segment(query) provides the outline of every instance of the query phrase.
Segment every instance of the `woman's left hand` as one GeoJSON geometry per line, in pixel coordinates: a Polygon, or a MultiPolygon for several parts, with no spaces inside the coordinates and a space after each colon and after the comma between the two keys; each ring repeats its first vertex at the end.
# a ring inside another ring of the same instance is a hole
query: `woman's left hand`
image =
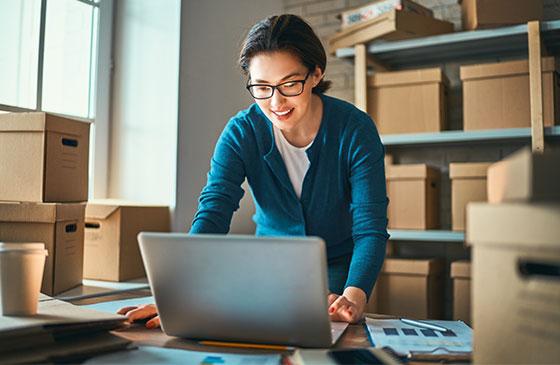
{"type": "Polygon", "coordinates": [[[328,295],[329,312],[332,321],[337,321],[355,323],[359,321],[360,319],[366,304],[366,295],[362,290],[356,287],[347,287],[342,295],[330,294],[328,295]]]}

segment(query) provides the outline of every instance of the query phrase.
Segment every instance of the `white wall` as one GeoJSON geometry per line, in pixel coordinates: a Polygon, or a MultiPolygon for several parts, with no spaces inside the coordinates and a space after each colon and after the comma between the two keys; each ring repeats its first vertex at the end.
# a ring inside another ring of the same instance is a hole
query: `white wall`
{"type": "Polygon", "coordinates": [[[110,197],[174,206],[175,202],[178,82],[180,17],[180,0],[155,1],[151,0],[120,0],[115,2],[114,63],[108,195],[110,197]]]}
{"type": "MultiPolygon", "coordinates": [[[[177,161],[177,200],[173,226],[174,231],[188,231],[198,206],[198,195],[205,184],[215,143],[228,120],[240,110],[246,108],[252,101],[244,87],[245,79],[236,64],[242,42],[247,32],[254,23],[268,16],[281,13],[283,8],[282,2],[275,0],[208,0],[204,1],[192,0],[183,0],[181,12],[181,30],[179,100],[178,150],[177,161]]],[[[249,188],[245,185],[246,192],[241,204],[241,209],[235,214],[230,233],[254,233],[254,224],[251,219],[254,209],[249,188]]]]}

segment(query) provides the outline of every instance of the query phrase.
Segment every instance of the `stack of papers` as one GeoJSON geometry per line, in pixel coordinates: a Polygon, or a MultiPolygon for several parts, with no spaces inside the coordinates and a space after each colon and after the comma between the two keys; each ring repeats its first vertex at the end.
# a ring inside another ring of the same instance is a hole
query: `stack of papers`
{"type": "Polygon", "coordinates": [[[367,318],[365,324],[370,341],[374,346],[387,347],[400,356],[417,357],[415,358],[428,357],[469,357],[472,352],[472,329],[463,322],[459,321],[428,320],[421,322],[446,328],[448,330],[443,332],[411,325],[397,319],[386,320],[367,318]]]}
{"type": "Polygon", "coordinates": [[[109,333],[109,331],[122,327],[127,320],[125,316],[102,312],[73,305],[41,294],[37,315],[33,316],[0,316],[0,355],[3,362],[14,363],[58,362],[79,361],[96,354],[130,347],[131,341],[109,333]]]}

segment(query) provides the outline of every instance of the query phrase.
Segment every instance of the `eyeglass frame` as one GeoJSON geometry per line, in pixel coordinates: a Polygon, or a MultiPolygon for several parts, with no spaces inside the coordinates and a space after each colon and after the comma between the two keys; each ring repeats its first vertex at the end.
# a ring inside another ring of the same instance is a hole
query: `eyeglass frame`
{"type": "Polygon", "coordinates": [[[254,99],[261,100],[269,99],[273,97],[275,90],[278,90],[279,93],[285,97],[293,97],[298,96],[302,94],[304,90],[306,81],[311,73],[311,70],[309,70],[304,80],[293,80],[284,82],[276,85],[262,84],[249,84],[250,78],[247,82],[246,87],[250,94],[254,99]],[[293,95],[287,95],[282,92],[279,88],[281,86],[289,83],[301,83],[302,85],[301,91],[297,94],[293,95]],[[254,96],[250,89],[250,88],[254,86],[266,86],[272,88],[272,92],[270,96],[261,98],[254,96]]]}

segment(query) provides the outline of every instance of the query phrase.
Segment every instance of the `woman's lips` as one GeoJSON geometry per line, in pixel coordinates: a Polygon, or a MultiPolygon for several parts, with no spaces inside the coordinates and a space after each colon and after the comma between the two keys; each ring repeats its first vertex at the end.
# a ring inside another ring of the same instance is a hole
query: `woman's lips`
{"type": "Polygon", "coordinates": [[[274,115],[278,118],[281,119],[285,119],[289,117],[294,108],[289,108],[291,109],[277,110],[271,110],[274,115]]]}

